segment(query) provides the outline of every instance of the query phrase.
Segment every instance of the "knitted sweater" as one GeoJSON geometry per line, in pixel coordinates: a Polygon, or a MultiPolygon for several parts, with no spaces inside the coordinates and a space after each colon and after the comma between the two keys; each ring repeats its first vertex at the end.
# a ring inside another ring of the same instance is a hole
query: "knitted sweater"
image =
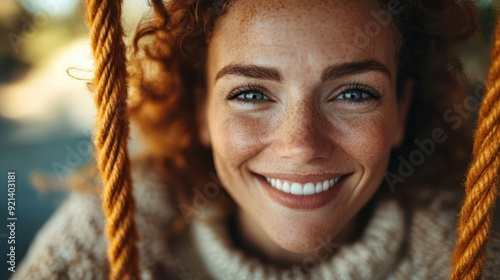
{"type": "MultiPolygon", "coordinates": [[[[420,202],[411,207],[401,203],[396,195],[377,201],[370,219],[357,240],[333,250],[332,244],[324,244],[326,251],[333,253],[326,258],[305,258],[301,263],[291,267],[276,267],[251,257],[234,246],[226,223],[191,222],[182,234],[170,237],[168,233],[177,212],[168,197],[166,188],[148,167],[134,167],[134,193],[137,201],[136,222],[141,239],[138,243],[142,279],[349,279],[449,279],[451,258],[456,238],[455,227],[459,197],[454,192],[423,192],[411,200],[420,202]]],[[[11,279],[107,279],[109,272],[106,256],[107,241],[104,234],[105,219],[101,208],[99,195],[75,191],[68,198],[38,233],[26,256],[11,279]]],[[[500,279],[500,230],[497,216],[488,250],[488,260],[483,275],[484,279],[500,279]]]]}

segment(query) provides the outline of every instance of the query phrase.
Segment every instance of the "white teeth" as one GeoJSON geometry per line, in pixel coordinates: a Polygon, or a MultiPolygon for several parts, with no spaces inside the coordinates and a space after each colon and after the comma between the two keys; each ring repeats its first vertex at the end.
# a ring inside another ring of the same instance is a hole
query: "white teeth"
{"type": "Polygon", "coordinates": [[[282,190],[282,181],[281,180],[277,180],[275,187],[279,190],[282,190]]]}
{"type": "Polygon", "coordinates": [[[318,182],[316,185],[316,187],[315,192],[318,193],[323,191],[323,187],[322,183],[318,182]]]}
{"type": "Polygon", "coordinates": [[[297,183],[292,183],[290,190],[290,193],[297,195],[301,195],[303,194],[303,190],[301,184],[297,183]]]}
{"type": "Polygon", "coordinates": [[[283,180],[271,178],[266,177],[266,181],[272,186],[277,189],[286,193],[290,193],[296,195],[311,195],[319,193],[327,190],[335,185],[343,176],[340,176],[335,178],[321,182],[314,183],[310,182],[303,184],[295,182],[291,182],[283,180]]]}
{"type": "Polygon", "coordinates": [[[283,184],[282,188],[282,192],[283,191],[287,193],[290,193],[290,186],[288,182],[286,180],[283,184]]]}
{"type": "Polygon", "coordinates": [[[308,195],[315,194],[315,187],[313,183],[306,183],[304,186],[303,191],[303,195],[308,195]]]}
{"type": "Polygon", "coordinates": [[[328,180],[325,180],[323,183],[323,191],[325,191],[329,189],[330,185],[328,180]]]}

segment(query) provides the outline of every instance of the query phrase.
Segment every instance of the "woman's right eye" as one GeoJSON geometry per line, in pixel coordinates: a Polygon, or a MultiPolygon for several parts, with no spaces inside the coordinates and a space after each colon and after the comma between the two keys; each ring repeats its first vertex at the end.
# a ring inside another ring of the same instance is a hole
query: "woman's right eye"
{"type": "Polygon", "coordinates": [[[269,100],[263,93],[259,92],[252,91],[249,91],[241,93],[235,98],[246,100],[269,100]]]}
{"type": "Polygon", "coordinates": [[[250,85],[238,88],[237,88],[231,91],[227,96],[227,100],[231,100],[239,102],[248,103],[253,103],[265,101],[270,101],[269,97],[264,93],[264,89],[260,87],[253,85],[250,85]]]}

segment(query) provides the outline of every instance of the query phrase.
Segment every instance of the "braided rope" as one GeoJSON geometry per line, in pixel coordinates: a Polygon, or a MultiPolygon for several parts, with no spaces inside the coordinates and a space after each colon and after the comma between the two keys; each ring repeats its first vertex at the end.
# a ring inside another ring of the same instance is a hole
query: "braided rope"
{"type": "Polygon", "coordinates": [[[86,0],[87,14],[86,20],[90,30],[90,37],[95,63],[94,83],[96,87],[95,101],[97,109],[97,115],[95,141],[97,152],[96,156],[100,172],[104,181],[103,202],[103,208],[107,218],[106,231],[109,243],[108,248],[108,256],[111,267],[110,279],[139,279],[138,254],[136,243],[138,237],[133,217],[135,206],[132,190],[127,144],[129,129],[126,98],[127,98],[125,46],[123,42],[123,32],[120,19],[121,15],[121,1],[111,0],[86,0]]]}
{"type": "Polygon", "coordinates": [[[500,18],[499,18],[496,31],[496,37],[492,53],[492,62],[487,83],[487,90],[480,109],[478,121],[478,128],[475,135],[473,154],[473,161],[469,169],[465,185],[466,197],[460,214],[459,235],[454,255],[454,260],[451,279],[479,279],[486,259],[486,247],[491,227],[494,206],[498,191],[500,163],[500,18]]]}
{"type": "MultiPolygon", "coordinates": [[[[91,31],[92,48],[96,62],[96,70],[95,81],[97,94],[95,99],[98,110],[97,130],[95,138],[98,163],[105,185],[103,207],[108,218],[106,230],[110,244],[108,253],[111,264],[111,279],[138,279],[138,254],[135,244],[137,234],[133,218],[134,207],[126,142],[128,137],[128,119],[126,113],[126,81],[125,48],[122,40],[123,32],[120,22],[121,1],[104,0],[100,3],[96,0],[87,0],[87,21],[91,31]]],[[[496,101],[500,99],[500,20],[497,29],[497,37],[492,55],[493,61],[489,74],[488,89],[479,113],[479,126],[476,134],[473,154],[474,158],[466,180],[466,199],[462,208],[459,230],[459,237],[454,257],[454,265],[451,279],[479,279],[485,259],[485,248],[491,225],[492,209],[497,195],[498,173],[500,166],[499,153],[500,149],[500,106],[494,106],[496,101]]]]}

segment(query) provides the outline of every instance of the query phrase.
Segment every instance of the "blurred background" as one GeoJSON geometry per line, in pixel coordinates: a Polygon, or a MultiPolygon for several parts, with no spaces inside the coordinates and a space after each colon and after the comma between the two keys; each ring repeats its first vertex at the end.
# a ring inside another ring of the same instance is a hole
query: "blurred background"
{"type": "MultiPolygon", "coordinates": [[[[0,5],[0,190],[0,256],[0,279],[7,279],[10,273],[6,270],[8,230],[5,226],[7,214],[7,171],[16,171],[16,178],[16,264],[20,263],[37,231],[66,196],[65,177],[72,174],[88,162],[93,152],[92,134],[95,114],[92,94],[86,84],[92,76],[92,59],[87,37],[88,30],[84,23],[84,9],[82,0],[1,0],[0,5]],[[32,179],[34,174],[41,174],[52,179],[48,187],[43,190],[33,188],[32,179]]],[[[477,3],[481,10],[480,23],[480,32],[464,46],[461,56],[468,76],[473,84],[484,82],[489,61],[489,55],[495,15],[500,12],[500,0],[482,0],[477,3]]],[[[149,11],[146,0],[125,0],[123,23],[129,36],[142,16],[149,11]]]]}
{"type": "MultiPolygon", "coordinates": [[[[95,111],[92,94],[87,84],[92,77],[93,62],[88,39],[88,30],[84,21],[84,0],[0,0],[0,198],[0,280],[8,279],[10,273],[7,269],[8,230],[6,226],[7,208],[7,171],[16,171],[16,178],[16,266],[20,263],[37,231],[65,198],[67,191],[66,178],[82,167],[91,159],[94,147],[91,139],[94,123],[95,111]],[[36,174],[40,174],[49,179],[43,191],[34,187],[33,180],[36,174]]],[[[146,0],[125,0],[123,15],[123,23],[128,32],[133,30],[144,13],[149,11],[146,0]]]]}

